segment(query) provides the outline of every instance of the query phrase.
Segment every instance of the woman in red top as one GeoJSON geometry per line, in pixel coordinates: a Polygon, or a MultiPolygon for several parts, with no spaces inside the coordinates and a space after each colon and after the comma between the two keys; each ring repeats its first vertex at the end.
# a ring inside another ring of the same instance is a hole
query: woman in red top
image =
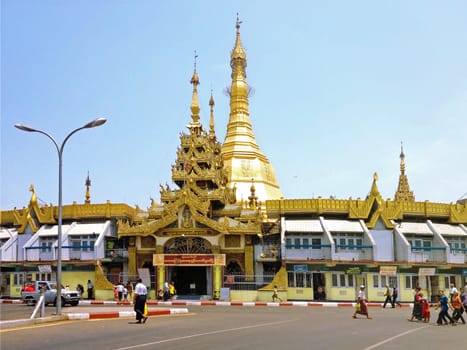
{"type": "Polygon", "coordinates": [[[463,324],[465,324],[466,323],[462,315],[463,311],[464,311],[463,306],[461,300],[457,291],[455,291],[452,298],[451,305],[454,311],[452,317],[454,321],[458,321],[460,318],[463,324]]]}

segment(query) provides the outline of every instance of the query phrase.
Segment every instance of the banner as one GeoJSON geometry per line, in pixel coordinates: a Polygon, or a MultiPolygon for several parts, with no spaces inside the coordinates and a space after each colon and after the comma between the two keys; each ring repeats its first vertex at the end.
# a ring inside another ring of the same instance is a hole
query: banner
{"type": "Polygon", "coordinates": [[[380,266],[380,275],[389,276],[396,276],[397,274],[397,266],[380,266]]]}
{"type": "Polygon", "coordinates": [[[434,268],[419,268],[419,272],[418,275],[421,276],[434,276],[435,274],[436,269],[434,268]]]}
{"type": "Polygon", "coordinates": [[[153,254],[153,262],[154,266],[225,266],[225,254],[153,254]]]}

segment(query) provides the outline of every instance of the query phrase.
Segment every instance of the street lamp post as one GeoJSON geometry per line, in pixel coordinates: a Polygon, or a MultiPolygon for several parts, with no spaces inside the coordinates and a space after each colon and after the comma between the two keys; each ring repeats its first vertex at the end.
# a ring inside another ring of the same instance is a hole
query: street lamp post
{"type": "Polygon", "coordinates": [[[14,126],[22,131],[31,132],[36,132],[44,135],[52,141],[56,148],[58,155],[59,166],[58,181],[58,230],[57,259],[57,267],[56,278],[57,288],[56,311],[56,315],[61,315],[61,286],[62,264],[62,157],[65,144],[72,135],[81,130],[100,126],[106,122],[106,118],[98,118],[74,130],[67,135],[60,146],[54,138],[48,133],[42,130],[37,129],[21,124],[15,124],[14,126]]]}

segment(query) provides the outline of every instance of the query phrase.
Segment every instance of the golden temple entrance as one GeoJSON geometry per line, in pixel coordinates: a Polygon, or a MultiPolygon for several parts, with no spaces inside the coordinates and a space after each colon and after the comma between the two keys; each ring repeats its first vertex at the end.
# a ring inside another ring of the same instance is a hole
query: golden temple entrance
{"type": "Polygon", "coordinates": [[[183,298],[183,296],[206,295],[212,295],[212,267],[196,266],[191,267],[185,266],[174,266],[172,267],[168,267],[168,279],[174,282],[177,294],[183,298]]]}
{"type": "Polygon", "coordinates": [[[178,295],[182,298],[185,296],[212,296],[214,299],[219,297],[222,283],[222,269],[225,264],[225,254],[212,254],[211,246],[209,242],[200,237],[177,237],[167,242],[164,248],[164,254],[154,254],[153,259],[153,264],[157,269],[157,289],[163,288],[164,283],[173,281],[178,295]]]}

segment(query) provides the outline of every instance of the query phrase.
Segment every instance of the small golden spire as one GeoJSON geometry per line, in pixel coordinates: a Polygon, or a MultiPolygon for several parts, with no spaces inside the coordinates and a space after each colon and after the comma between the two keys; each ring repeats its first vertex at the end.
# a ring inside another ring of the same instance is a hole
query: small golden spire
{"type": "Polygon", "coordinates": [[[401,140],[401,145],[400,162],[400,166],[401,174],[405,174],[405,155],[403,151],[403,143],[401,140]]]}
{"type": "Polygon", "coordinates": [[[250,189],[250,196],[248,197],[249,201],[249,204],[250,208],[255,209],[257,209],[258,198],[255,194],[256,190],[254,183],[254,178],[252,178],[252,183],[250,189]]]}
{"type": "Polygon", "coordinates": [[[215,104],[212,92],[212,88],[211,90],[211,95],[209,100],[210,112],[209,135],[211,140],[214,141],[216,140],[215,130],[214,117],[214,108],[215,104]]]}
{"type": "Polygon", "coordinates": [[[379,178],[377,172],[374,172],[373,177],[373,181],[370,193],[371,193],[372,196],[376,197],[380,196],[379,190],[377,186],[377,182],[379,178]]]}
{"type": "Polygon", "coordinates": [[[91,181],[89,177],[89,170],[87,176],[85,183],[86,188],[85,199],[85,204],[90,204],[90,198],[91,196],[90,191],[91,181]]]}
{"type": "Polygon", "coordinates": [[[400,172],[398,187],[394,199],[396,201],[416,201],[413,193],[410,189],[407,176],[405,173],[405,155],[403,151],[403,144],[401,140],[400,166],[400,172]]]}
{"type": "Polygon", "coordinates": [[[200,118],[199,114],[200,110],[199,102],[198,97],[197,87],[200,83],[199,78],[196,71],[196,60],[198,56],[195,49],[194,54],[194,72],[190,82],[193,86],[193,92],[192,101],[191,105],[192,119],[194,123],[198,123],[200,118]]]}
{"type": "Polygon", "coordinates": [[[31,184],[29,189],[30,193],[31,191],[32,193],[30,201],[31,204],[36,204],[37,202],[37,196],[35,190],[35,188],[33,184],[31,184]]]}

